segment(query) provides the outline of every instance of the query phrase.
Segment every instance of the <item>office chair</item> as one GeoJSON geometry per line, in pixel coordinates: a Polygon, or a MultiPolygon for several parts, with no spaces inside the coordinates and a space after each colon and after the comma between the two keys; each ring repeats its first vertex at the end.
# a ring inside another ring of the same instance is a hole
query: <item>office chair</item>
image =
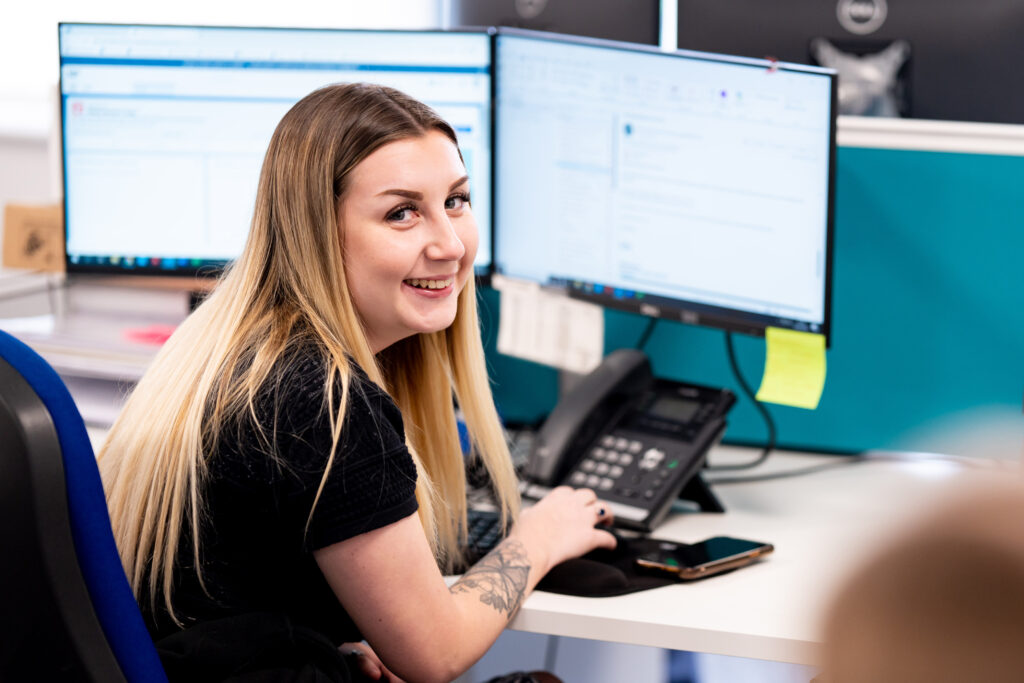
{"type": "Polygon", "coordinates": [[[166,682],[167,679],[120,562],[112,532],[100,477],[85,425],[66,387],[52,368],[27,346],[0,330],[0,681],[38,681],[166,682]]]}

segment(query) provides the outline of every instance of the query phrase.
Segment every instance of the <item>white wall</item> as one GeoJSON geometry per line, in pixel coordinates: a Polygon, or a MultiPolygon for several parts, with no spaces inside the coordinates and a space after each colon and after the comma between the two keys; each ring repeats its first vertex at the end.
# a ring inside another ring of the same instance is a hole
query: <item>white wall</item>
{"type": "Polygon", "coordinates": [[[35,203],[44,203],[53,201],[59,197],[52,190],[50,157],[47,137],[14,137],[0,136],[0,207],[11,201],[35,203]]]}

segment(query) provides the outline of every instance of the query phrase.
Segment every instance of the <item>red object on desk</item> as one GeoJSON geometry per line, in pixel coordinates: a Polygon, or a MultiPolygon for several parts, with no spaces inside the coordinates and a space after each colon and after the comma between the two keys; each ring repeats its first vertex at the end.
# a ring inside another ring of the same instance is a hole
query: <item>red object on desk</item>
{"type": "Polygon", "coordinates": [[[131,342],[156,346],[163,345],[175,330],[177,326],[164,324],[154,324],[139,328],[128,328],[123,331],[123,336],[131,342]]]}

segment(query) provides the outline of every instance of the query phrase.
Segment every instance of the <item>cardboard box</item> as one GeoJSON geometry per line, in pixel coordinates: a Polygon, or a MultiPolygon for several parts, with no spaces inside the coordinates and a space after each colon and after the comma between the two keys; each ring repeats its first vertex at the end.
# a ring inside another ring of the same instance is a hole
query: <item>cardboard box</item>
{"type": "Polygon", "coordinates": [[[8,204],[4,207],[2,265],[6,268],[16,268],[44,272],[61,272],[65,271],[63,219],[63,208],[61,204],[40,205],[8,204]]]}

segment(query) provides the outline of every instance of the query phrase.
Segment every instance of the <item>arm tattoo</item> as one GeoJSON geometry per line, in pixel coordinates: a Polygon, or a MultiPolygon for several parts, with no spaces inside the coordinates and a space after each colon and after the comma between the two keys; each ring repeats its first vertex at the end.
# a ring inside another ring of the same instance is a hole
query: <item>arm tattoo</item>
{"type": "Polygon", "coordinates": [[[517,611],[523,599],[531,566],[522,543],[514,539],[506,539],[466,572],[449,590],[453,593],[468,593],[475,590],[480,592],[480,601],[491,606],[501,613],[506,613],[509,619],[517,611]]]}

